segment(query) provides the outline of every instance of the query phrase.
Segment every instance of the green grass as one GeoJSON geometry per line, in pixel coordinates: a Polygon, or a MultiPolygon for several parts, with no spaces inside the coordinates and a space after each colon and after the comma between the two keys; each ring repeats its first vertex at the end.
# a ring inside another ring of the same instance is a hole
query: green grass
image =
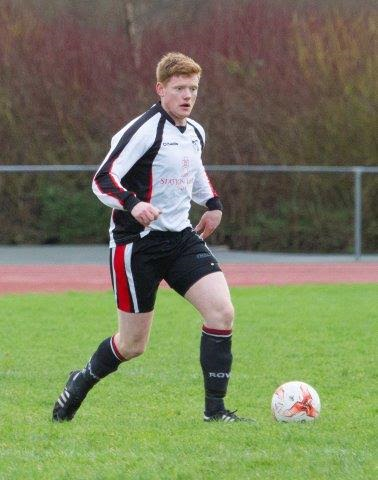
{"type": "Polygon", "coordinates": [[[14,295],[0,297],[0,479],[147,479],[228,479],[317,479],[377,479],[376,450],[376,419],[377,391],[374,385],[377,360],[375,356],[378,285],[350,285],[338,286],[263,287],[232,289],[237,315],[234,336],[234,367],[228,395],[228,406],[257,419],[258,425],[206,424],[202,421],[202,379],[198,359],[198,350],[201,320],[192,307],[171,291],[160,291],[149,348],[143,356],[121,367],[117,373],[103,380],[89,395],[73,422],[65,424],[52,424],[50,418],[52,406],[71,369],[83,366],[100,341],[111,334],[116,325],[114,301],[111,293],[100,294],[14,295]],[[322,400],[322,417],[312,424],[278,424],[271,419],[270,402],[273,391],[281,382],[296,379],[306,381],[316,388],[322,400]]]}

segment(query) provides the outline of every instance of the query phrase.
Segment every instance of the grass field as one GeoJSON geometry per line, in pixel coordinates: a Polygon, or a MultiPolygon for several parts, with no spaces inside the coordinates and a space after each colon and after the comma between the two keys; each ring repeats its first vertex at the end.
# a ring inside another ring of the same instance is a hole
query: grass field
{"type": "Polygon", "coordinates": [[[0,297],[0,479],[139,479],[194,479],[198,480],[275,479],[344,479],[377,479],[376,408],[377,404],[376,371],[377,285],[346,285],[339,286],[260,287],[232,289],[237,315],[234,336],[234,367],[228,397],[228,406],[243,415],[257,418],[257,424],[205,424],[202,420],[202,379],[198,359],[198,350],[201,322],[197,313],[182,299],[168,290],[160,291],[150,347],[144,355],[121,367],[119,371],[102,382],[91,392],[72,423],[53,424],[50,420],[52,406],[64,383],[70,369],[82,367],[99,342],[111,334],[115,324],[114,300],[111,293],[100,294],[12,295],[0,297]],[[306,381],[318,389],[322,402],[321,418],[312,424],[278,424],[271,419],[270,402],[273,391],[281,382],[296,379],[306,381]]]}

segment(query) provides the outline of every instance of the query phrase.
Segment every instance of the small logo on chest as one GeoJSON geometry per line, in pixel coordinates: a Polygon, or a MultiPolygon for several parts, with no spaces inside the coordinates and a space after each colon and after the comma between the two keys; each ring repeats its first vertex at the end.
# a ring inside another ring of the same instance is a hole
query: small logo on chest
{"type": "Polygon", "coordinates": [[[195,151],[199,152],[200,151],[200,147],[198,139],[192,139],[192,145],[195,151]]]}
{"type": "Polygon", "coordinates": [[[165,142],[164,141],[163,146],[177,146],[180,145],[176,142],[165,142]]]}

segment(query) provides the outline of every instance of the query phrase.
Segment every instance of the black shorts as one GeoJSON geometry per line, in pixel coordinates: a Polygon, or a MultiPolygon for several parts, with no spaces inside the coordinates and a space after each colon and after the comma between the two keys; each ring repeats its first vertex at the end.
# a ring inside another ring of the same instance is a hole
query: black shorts
{"type": "Polygon", "coordinates": [[[112,282],[118,308],[122,311],[127,312],[139,313],[153,311],[158,287],[163,278],[169,286],[183,296],[194,283],[208,274],[221,271],[217,261],[202,239],[189,227],[180,232],[164,232],[152,231],[144,237],[125,245],[118,245],[110,250],[110,267],[112,282]]]}

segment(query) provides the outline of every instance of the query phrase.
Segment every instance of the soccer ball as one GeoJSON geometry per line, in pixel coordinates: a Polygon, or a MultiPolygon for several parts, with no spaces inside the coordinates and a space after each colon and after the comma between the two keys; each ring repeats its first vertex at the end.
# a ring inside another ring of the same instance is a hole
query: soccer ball
{"type": "Polygon", "coordinates": [[[313,387],[301,381],[291,381],[282,385],[274,392],[271,403],[271,408],[274,418],[280,422],[297,422],[312,421],[319,416],[321,407],[319,395],[313,387]]]}

